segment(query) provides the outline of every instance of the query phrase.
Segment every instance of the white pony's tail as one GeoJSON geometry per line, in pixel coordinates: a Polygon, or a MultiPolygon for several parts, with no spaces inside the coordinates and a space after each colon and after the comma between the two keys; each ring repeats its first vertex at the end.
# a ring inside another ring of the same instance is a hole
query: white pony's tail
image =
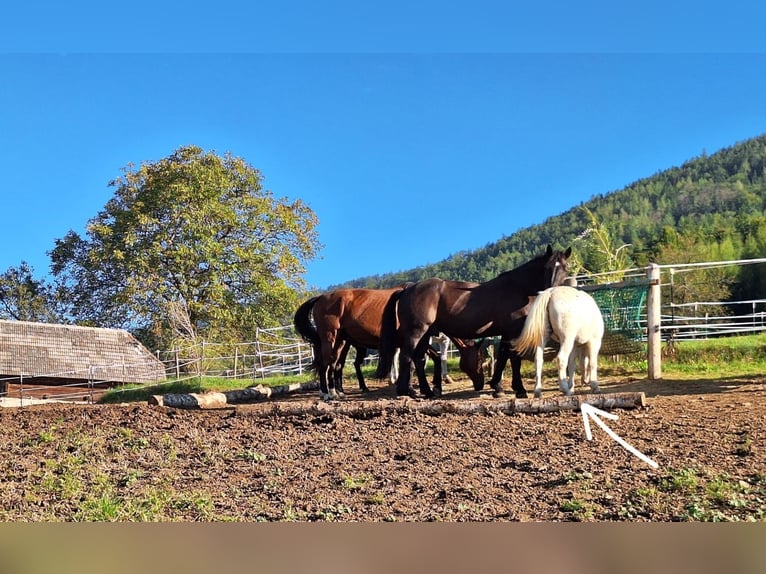
{"type": "Polygon", "coordinates": [[[531,306],[522,331],[518,337],[512,341],[513,348],[521,357],[533,351],[540,345],[544,344],[544,340],[548,319],[547,307],[552,294],[552,288],[548,288],[538,294],[531,306]]]}

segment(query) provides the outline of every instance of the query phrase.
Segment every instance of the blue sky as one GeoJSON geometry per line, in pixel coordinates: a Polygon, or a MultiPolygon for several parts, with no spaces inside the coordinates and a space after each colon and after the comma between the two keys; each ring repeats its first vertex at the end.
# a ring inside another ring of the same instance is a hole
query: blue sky
{"type": "Polygon", "coordinates": [[[264,174],[266,187],[276,195],[303,199],[318,214],[322,258],[309,264],[305,280],[318,289],[363,276],[403,270],[441,260],[461,250],[476,249],[573,206],[695,157],[766,132],[766,55],[753,45],[761,18],[737,1],[714,20],[648,1],[640,10],[574,11],[564,3],[538,27],[522,25],[537,15],[509,8],[505,2],[478,2],[472,15],[434,10],[432,3],[389,3],[386,12],[346,2],[304,3],[282,2],[278,11],[253,2],[224,18],[226,3],[212,13],[151,10],[149,3],[132,3],[129,14],[102,7],[80,18],[50,2],[31,28],[22,26],[34,13],[31,8],[10,8],[9,18],[0,18],[0,196],[3,200],[3,224],[0,228],[0,272],[27,260],[41,277],[48,271],[48,250],[71,229],[81,232],[114,193],[107,183],[120,175],[123,166],[161,159],[186,143],[242,157],[264,174]],[[139,35],[131,24],[147,21],[139,35]]]}

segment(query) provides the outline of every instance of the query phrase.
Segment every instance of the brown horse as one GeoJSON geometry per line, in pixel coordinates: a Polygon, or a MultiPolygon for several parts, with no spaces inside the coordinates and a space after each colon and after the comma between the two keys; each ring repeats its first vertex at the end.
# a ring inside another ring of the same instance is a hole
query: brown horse
{"type": "MultiPolygon", "coordinates": [[[[451,337],[470,339],[500,335],[501,339],[496,366],[491,383],[495,397],[503,395],[502,370],[512,351],[510,341],[521,332],[530,299],[546,288],[560,284],[567,275],[567,261],[571,253],[571,247],[565,251],[554,251],[549,244],[545,253],[484,283],[450,281],[434,278],[418,282],[392,295],[384,311],[381,329],[380,355],[377,376],[382,378],[391,370],[395,348],[400,346],[399,371],[396,383],[398,395],[416,395],[415,390],[410,387],[410,364],[421,360],[430,334],[440,331],[451,337]]],[[[427,397],[433,396],[425,377],[418,376],[420,392],[427,397]]],[[[521,384],[520,389],[514,388],[518,396],[525,392],[521,384]]],[[[483,384],[473,384],[476,390],[483,388],[483,384]]]]}
{"type": "MultiPolygon", "coordinates": [[[[362,362],[368,348],[377,349],[380,342],[380,330],[383,311],[391,296],[405,288],[401,286],[393,289],[339,289],[309,299],[300,306],[293,317],[296,330],[314,349],[314,365],[319,375],[321,397],[326,400],[332,397],[336,392],[342,394],[342,371],[346,356],[351,346],[357,349],[357,357],[354,364],[360,389],[364,392],[368,391],[361,370],[362,362]]],[[[452,338],[460,354],[460,368],[469,375],[475,386],[484,384],[482,367],[484,347],[480,347],[469,341],[452,338]]],[[[429,346],[425,351],[434,359],[434,386],[439,390],[441,385],[441,363],[435,350],[429,346]]],[[[424,375],[425,355],[415,364],[416,370],[424,375]]]]}

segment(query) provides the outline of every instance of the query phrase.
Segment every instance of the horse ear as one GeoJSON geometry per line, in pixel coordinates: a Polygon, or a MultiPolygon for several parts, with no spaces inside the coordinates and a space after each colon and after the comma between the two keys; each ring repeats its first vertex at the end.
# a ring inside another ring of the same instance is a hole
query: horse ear
{"type": "Polygon", "coordinates": [[[565,257],[568,259],[570,256],[572,252],[572,248],[573,247],[569,246],[564,253],[565,257]]]}
{"type": "Polygon", "coordinates": [[[546,255],[546,257],[550,257],[552,255],[553,251],[552,247],[549,243],[547,246],[546,255]]]}

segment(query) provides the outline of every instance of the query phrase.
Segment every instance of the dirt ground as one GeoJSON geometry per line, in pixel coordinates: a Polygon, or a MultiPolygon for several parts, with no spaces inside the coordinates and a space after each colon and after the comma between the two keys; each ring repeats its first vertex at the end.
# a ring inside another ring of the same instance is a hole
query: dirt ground
{"type": "MultiPolygon", "coordinates": [[[[54,404],[1,409],[0,460],[4,470],[4,488],[0,490],[0,520],[89,520],[83,509],[87,498],[100,489],[127,506],[148,492],[163,492],[169,503],[157,514],[117,515],[117,520],[244,521],[645,521],[766,519],[766,375],[758,377],[711,380],[650,382],[619,377],[602,377],[603,392],[644,391],[647,408],[614,410],[620,419],[604,421],[618,436],[660,465],[656,470],[629,452],[594,424],[592,441],[587,442],[579,410],[529,415],[431,415],[393,411],[369,416],[263,414],[269,405],[255,404],[212,410],[185,410],[134,403],[123,405],[54,404]],[[65,488],[68,467],[81,488],[65,488]]],[[[446,386],[444,399],[455,401],[495,401],[489,391],[474,393],[467,378],[446,386]]],[[[348,380],[346,402],[373,399],[396,405],[392,388],[370,380],[373,394],[362,396],[348,380]]],[[[317,401],[319,392],[312,392],[274,401],[317,401]]],[[[559,392],[551,381],[545,388],[546,397],[559,392]]]]}

